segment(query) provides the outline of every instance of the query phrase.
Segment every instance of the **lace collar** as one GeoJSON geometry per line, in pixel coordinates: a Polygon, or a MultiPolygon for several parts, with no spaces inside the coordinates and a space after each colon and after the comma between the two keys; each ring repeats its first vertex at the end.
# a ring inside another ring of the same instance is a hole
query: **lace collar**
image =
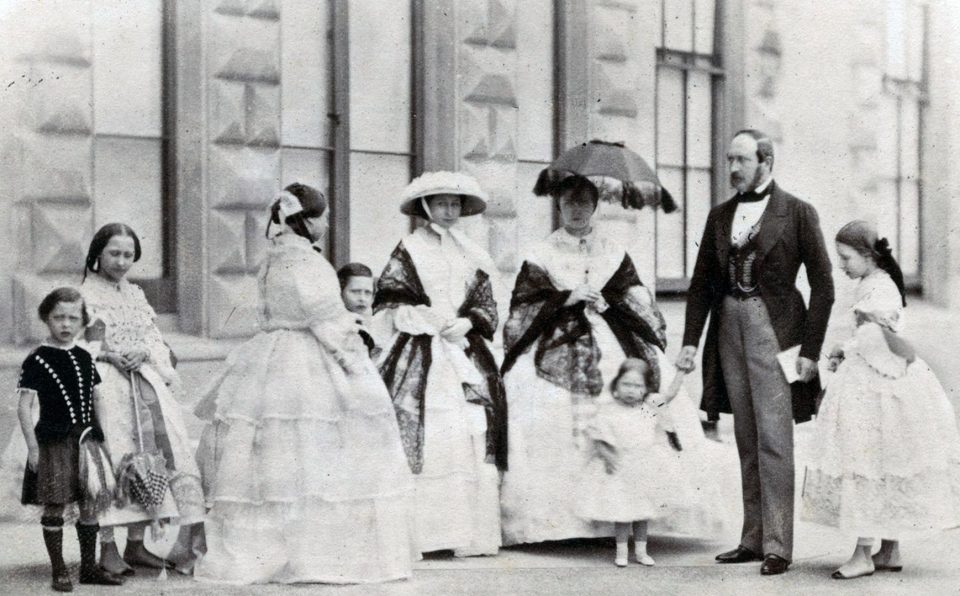
{"type": "Polygon", "coordinates": [[[554,235],[554,240],[555,244],[561,247],[576,249],[583,247],[592,251],[593,247],[600,241],[596,230],[596,226],[593,226],[590,232],[582,237],[571,234],[563,227],[559,228],[554,235]]]}
{"type": "Polygon", "coordinates": [[[130,283],[127,279],[126,276],[115,282],[106,278],[98,273],[93,273],[84,280],[84,284],[89,283],[101,289],[108,289],[119,293],[123,291],[130,283]]]}

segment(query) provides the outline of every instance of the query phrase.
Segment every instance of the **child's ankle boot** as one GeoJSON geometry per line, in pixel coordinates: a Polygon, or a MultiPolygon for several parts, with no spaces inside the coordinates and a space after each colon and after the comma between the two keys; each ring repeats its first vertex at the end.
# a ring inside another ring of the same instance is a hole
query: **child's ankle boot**
{"type": "Polygon", "coordinates": [[[67,568],[62,555],[62,529],[63,521],[62,517],[42,516],[41,521],[45,545],[51,562],[52,574],[52,589],[59,592],[71,592],[73,588],[67,568]]]}
{"type": "Polygon", "coordinates": [[[97,565],[96,554],[96,547],[99,529],[99,525],[88,525],[77,523],[76,527],[81,556],[80,579],[80,584],[107,585],[117,586],[125,583],[122,578],[102,569],[97,565]]]}

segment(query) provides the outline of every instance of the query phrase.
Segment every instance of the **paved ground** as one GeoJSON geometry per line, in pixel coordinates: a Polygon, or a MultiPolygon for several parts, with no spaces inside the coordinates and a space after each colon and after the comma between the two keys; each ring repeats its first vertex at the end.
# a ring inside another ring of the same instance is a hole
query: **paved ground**
{"type": "MultiPolygon", "coordinates": [[[[798,521],[794,564],[785,576],[761,578],[757,564],[722,566],[713,564],[713,554],[736,545],[737,529],[732,529],[729,538],[719,543],[676,537],[652,535],[649,549],[659,565],[649,569],[634,564],[624,570],[612,566],[613,544],[609,541],[577,541],[505,549],[496,558],[456,559],[436,556],[418,563],[413,580],[373,586],[299,586],[295,588],[276,586],[239,588],[199,585],[189,578],[172,575],[164,582],[143,572],[121,588],[99,589],[76,586],[77,594],[243,594],[316,593],[337,595],[510,594],[754,594],[960,594],[960,529],[942,533],[924,541],[905,541],[902,545],[905,569],[902,573],[883,573],[849,582],[831,581],[829,574],[851,551],[854,538],[798,521]]],[[[923,303],[912,303],[909,310],[910,338],[937,373],[960,411],[960,316],[923,303]]],[[[49,594],[49,573],[40,533],[35,524],[0,523],[0,594],[49,594]]],[[[671,328],[672,352],[676,352],[683,305],[672,303],[662,305],[671,328]]],[[[797,427],[797,459],[802,461],[810,425],[797,427]]],[[[78,553],[72,530],[67,530],[66,559],[77,562],[78,553]]],[[[721,423],[721,439],[733,451],[729,419],[721,423]]],[[[719,504],[738,516],[739,503],[719,504]]],[[[698,380],[691,379],[691,393],[698,394],[698,380]]],[[[729,475],[739,475],[734,463],[730,465],[729,475]]]]}

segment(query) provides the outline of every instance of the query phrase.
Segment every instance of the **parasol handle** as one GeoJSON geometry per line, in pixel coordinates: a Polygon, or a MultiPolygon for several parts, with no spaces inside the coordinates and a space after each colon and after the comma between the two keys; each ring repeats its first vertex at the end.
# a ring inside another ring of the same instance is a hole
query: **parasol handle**
{"type": "Polygon", "coordinates": [[[139,452],[144,452],[141,421],[139,411],[139,390],[135,379],[136,371],[130,371],[130,377],[132,401],[135,417],[135,421],[137,433],[139,452]]]}

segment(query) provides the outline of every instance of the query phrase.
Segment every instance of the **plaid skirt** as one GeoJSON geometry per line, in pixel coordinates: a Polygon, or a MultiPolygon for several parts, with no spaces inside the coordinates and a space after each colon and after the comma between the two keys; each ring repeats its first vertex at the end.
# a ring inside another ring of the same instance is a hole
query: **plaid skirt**
{"type": "Polygon", "coordinates": [[[56,442],[39,444],[39,461],[36,470],[31,470],[27,465],[25,470],[21,498],[21,503],[25,505],[62,505],[79,501],[82,495],[79,477],[79,438],[72,433],[56,442]]]}

